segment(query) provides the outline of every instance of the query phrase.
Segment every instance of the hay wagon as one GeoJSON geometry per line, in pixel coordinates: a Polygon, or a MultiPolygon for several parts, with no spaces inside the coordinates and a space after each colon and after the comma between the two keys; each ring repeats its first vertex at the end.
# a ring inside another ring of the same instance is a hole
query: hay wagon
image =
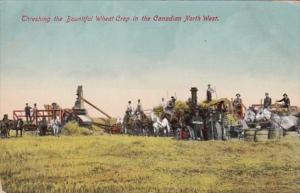
{"type": "MultiPolygon", "coordinates": [[[[24,121],[23,130],[26,131],[37,131],[40,122],[44,119],[48,122],[46,123],[48,123],[56,117],[58,116],[62,121],[65,119],[66,113],[70,111],[69,109],[44,109],[42,110],[36,110],[34,114],[32,115],[31,119],[32,120],[27,122],[23,120],[27,119],[26,118],[26,115],[24,110],[14,110],[13,113],[13,120],[16,120],[21,119],[24,121]]],[[[44,132],[49,132],[49,128],[47,126],[47,131],[44,132]]]]}

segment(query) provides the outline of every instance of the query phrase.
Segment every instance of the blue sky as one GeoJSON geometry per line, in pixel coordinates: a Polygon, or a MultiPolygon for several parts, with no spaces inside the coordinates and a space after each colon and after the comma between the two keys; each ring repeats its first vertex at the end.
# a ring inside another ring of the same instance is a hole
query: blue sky
{"type": "Polygon", "coordinates": [[[57,100],[69,106],[73,104],[75,87],[81,83],[90,90],[89,97],[99,104],[105,103],[111,104],[119,102],[123,105],[103,105],[112,113],[116,112],[120,113],[124,105],[129,98],[144,98],[145,105],[151,107],[167,92],[175,92],[184,100],[189,96],[188,90],[192,86],[196,86],[203,90],[200,96],[203,98],[207,83],[211,83],[217,87],[218,95],[231,98],[237,92],[241,92],[243,97],[250,103],[258,103],[265,91],[272,93],[277,99],[281,97],[282,92],[288,92],[293,102],[300,106],[300,95],[300,4],[276,2],[246,2],[242,1],[230,2],[221,1],[183,2],[142,2],[130,1],[126,2],[64,1],[44,1],[40,2],[32,1],[1,1],[1,11],[0,50],[1,48],[0,111],[11,111],[27,101],[38,101],[45,104],[50,100],[57,100]],[[21,15],[36,16],[86,16],[106,15],[110,16],[123,15],[129,16],[158,15],[164,16],[207,15],[218,16],[221,21],[212,23],[165,23],[152,22],[106,23],[61,23],[35,24],[28,22],[21,22],[21,15]],[[54,92],[63,91],[69,91],[56,98],[48,96],[54,92]],[[29,92],[36,93],[34,97],[25,96],[11,97],[13,95],[22,95],[29,92]],[[104,97],[100,95],[106,92],[116,97],[104,97]],[[9,102],[7,106],[7,100],[18,100],[9,102]]]}

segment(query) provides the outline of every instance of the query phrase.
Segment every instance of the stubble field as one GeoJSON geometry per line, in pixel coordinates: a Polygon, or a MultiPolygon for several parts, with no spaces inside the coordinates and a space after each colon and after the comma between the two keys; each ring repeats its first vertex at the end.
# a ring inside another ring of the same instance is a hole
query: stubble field
{"type": "Polygon", "coordinates": [[[218,192],[227,193],[231,192],[242,193],[295,193],[300,192],[300,140],[296,138],[285,139],[278,142],[252,143],[240,141],[230,141],[226,142],[218,141],[197,142],[193,141],[179,141],[169,138],[139,137],[115,135],[102,135],[98,136],[63,136],[58,138],[50,136],[45,137],[27,136],[20,138],[0,139],[0,177],[4,191],[8,193],[36,193],[41,192],[50,193],[101,192],[110,193],[117,192],[154,193],[158,192],[165,193],[184,193],[195,192],[214,193],[218,192]]]}

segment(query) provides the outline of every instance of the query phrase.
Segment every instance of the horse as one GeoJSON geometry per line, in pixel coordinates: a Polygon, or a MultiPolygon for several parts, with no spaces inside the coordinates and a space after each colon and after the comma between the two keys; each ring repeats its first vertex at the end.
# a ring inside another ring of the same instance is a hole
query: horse
{"type": "Polygon", "coordinates": [[[286,131],[299,130],[300,124],[299,118],[295,116],[291,115],[285,115],[281,116],[275,113],[273,113],[267,109],[261,109],[256,115],[256,120],[259,121],[266,120],[264,121],[269,121],[272,125],[272,126],[276,128],[280,127],[282,129],[286,131]]]}
{"type": "Polygon", "coordinates": [[[0,125],[1,135],[2,137],[6,137],[6,138],[10,137],[10,130],[15,130],[16,132],[16,137],[17,137],[20,130],[20,134],[22,137],[23,130],[23,126],[24,124],[22,119],[17,119],[19,120],[14,121],[16,120],[11,120],[1,121],[0,125]]]}
{"type": "Polygon", "coordinates": [[[245,113],[244,118],[241,120],[240,121],[241,124],[243,129],[247,129],[249,126],[252,127],[256,126],[259,123],[265,121],[269,121],[271,117],[271,111],[270,113],[267,109],[263,109],[255,110],[251,108],[250,108],[245,111],[245,113]]]}
{"type": "Polygon", "coordinates": [[[259,111],[257,112],[255,117],[256,121],[269,121],[271,118],[272,114],[268,109],[264,108],[264,109],[257,110],[259,111]]]}
{"type": "Polygon", "coordinates": [[[20,135],[22,138],[23,130],[24,123],[22,119],[17,119],[19,120],[14,121],[16,120],[9,120],[8,125],[9,123],[9,127],[8,134],[10,133],[10,130],[15,130],[16,132],[16,136],[17,138],[20,130],[20,135]]]}
{"type": "Polygon", "coordinates": [[[127,133],[131,134],[142,135],[147,135],[151,132],[152,126],[152,122],[150,118],[146,116],[146,114],[142,112],[137,113],[133,114],[126,112],[124,117],[121,121],[121,118],[118,122],[122,124],[122,133],[127,134],[127,133]]]}
{"type": "Polygon", "coordinates": [[[284,130],[287,131],[296,131],[300,132],[300,120],[296,116],[290,115],[284,116],[280,116],[277,114],[272,114],[271,118],[271,122],[274,127],[279,127],[284,130]]]}
{"type": "Polygon", "coordinates": [[[243,120],[247,123],[249,123],[254,122],[256,118],[256,114],[253,110],[249,109],[248,108],[245,112],[245,115],[243,120]]]}
{"type": "Polygon", "coordinates": [[[161,121],[154,113],[152,114],[151,115],[152,120],[153,122],[153,126],[152,124],[154,132],[154,133],[156,136],[159,135],[160,130],[162,130],[162,128],[165,136],[169,133],[170,133],[170,125],[168,119],[165,117],[161,118],[163,119],[161,121]]]}
{"type": "Polygon", "coordinates": [[[142,118],[141,114],[136,114],[132,116],[131,119],[132,119],[131,122],[132,120],[131,128],[133,132],[133,134],[140,135],[143,133],[143,129],[142,118]]]}

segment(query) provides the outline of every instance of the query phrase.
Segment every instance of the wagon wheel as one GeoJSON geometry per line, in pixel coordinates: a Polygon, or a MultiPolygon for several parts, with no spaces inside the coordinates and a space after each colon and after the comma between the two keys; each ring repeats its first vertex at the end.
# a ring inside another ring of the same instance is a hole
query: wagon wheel
{"type": "Polygon", "coordinates": [[[37,125],[33,124],[27,124],[23,125],[23,130],[26,131],[35,131],[37,129],[37,125]]]}

